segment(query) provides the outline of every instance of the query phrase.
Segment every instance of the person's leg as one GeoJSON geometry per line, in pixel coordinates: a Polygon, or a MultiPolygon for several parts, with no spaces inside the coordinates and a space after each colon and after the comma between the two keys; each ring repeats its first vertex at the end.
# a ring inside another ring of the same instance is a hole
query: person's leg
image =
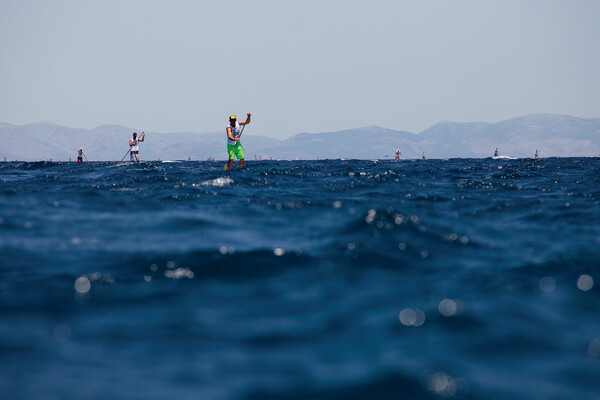
{"type": "Polygon", "coordinates": [[[232,167],[233,161],[235,157],[234,150],[235,150],[235,146],[233,145],[227,144],[227,148],[228,160],[226,167],[227,170],[230,170],[232,167]]]}
{"type": "Polygon", "coordinates": [[[236,151],[236,156],[240,161],[239,167],[242,168],[244,167],[244,159],[245,159],[244,155],[244,151],[242,146],[241,143],[238,142],[237,148],[236,151]]]}
{"type": "Polygon", "coordinates": [[[130,152],[130,162],[134,162],[135,158],[134,154],[131,150],[130,152]]]}
{"type": "Polygon", "coordinates": [[[136,162],[140,163],[138,162],[140,162],[139,156],[139,153],[136,152],[135,156],[136,162]]]}

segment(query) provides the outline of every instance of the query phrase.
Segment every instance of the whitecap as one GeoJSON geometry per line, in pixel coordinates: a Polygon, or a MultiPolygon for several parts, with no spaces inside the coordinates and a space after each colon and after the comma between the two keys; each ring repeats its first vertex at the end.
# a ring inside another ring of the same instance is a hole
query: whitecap
{"type": "MultiPolygon", "coordinates": [[[[218,178],[202,182],[198,185],[203,186],[224,187],[231,185],[234,181],[231,178],[225,177],[223,178],[218,178]]],[[[197,187],[198,184],[193,185],[197,187]]]]}

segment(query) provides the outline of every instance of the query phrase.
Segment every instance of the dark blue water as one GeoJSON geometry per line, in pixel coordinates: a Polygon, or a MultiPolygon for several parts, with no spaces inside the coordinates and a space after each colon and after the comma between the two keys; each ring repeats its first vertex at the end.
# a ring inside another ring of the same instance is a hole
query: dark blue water
{"type": "Polygon", "coordinates": [[[600,391],[600,160],[584,159],[499,160],[477,159],[410,161],[352,161],[248,162],[246,169],[221,172],[222,163],[198,162],[122,164],[112,163],[0,163],[0,397],[8,399],[520,399],[599,399],[600,391]]]}

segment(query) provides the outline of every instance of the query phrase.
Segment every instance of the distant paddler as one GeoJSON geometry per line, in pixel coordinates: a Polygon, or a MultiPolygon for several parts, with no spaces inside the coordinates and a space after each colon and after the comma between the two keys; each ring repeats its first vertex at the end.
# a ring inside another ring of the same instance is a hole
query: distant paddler
{"type": "Polygon", "coordinates": [[[498,148],[495,148],[494,155],[494,157],[498,157],[499,156],[499,152],[498,148]]]}
{"type": "Polygon", "coordinates": [[[402,155],[401,151],[398,148],[395,153],[395,160],[399,160],[402,155]]]}
{"type": "Polygon", "coordinates": [[[422,152],[422,159],[425,160],[426,160],[426,157],[424,152],[422,152]]]}
{"type": "Polygon", "coordinates": [[[145,137],[145,133],[143,131],[141,136],[137,139],[137,133],[135,132],[134,131],[132,139],[129,140],[130,150],[130,161],[133,162],[140,162],[139,155],[139,150],[138,146],[139,142],[143,142],[145,137]]]}
{"type": "Polygon", "coordinates": [[[82,163],[83,161],[83,157],[85,157],[86,161],[88,161],[82,148],[79,148],[77,156],[77,163],[82,163]]]}
{"type": "Polygon", "coordinates": [[[538,151],[536,148],[534,158],[537,159],[538,157],[538,151]]]}
{"type": "Polygon", "coordinates": [[[227,143],[228,161],[223,170],[228,170],[232,168],[234,157],[240,160],[239,168],[244,168],[244,153],[240,138],[244,128],[251,120],[251,113],[247,113],[247,118],[245,122],[238,122],[236,115],[231,115],[229,119],[229,124],[226,129],[227,137],[228,139],[227,143]]]}

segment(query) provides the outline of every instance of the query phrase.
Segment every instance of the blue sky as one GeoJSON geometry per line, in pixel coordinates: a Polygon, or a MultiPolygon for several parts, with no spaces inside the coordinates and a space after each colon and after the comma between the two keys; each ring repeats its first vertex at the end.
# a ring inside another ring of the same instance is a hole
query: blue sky
{"type": "Polygon", "coordinates": [[[117,124],[148,131],[168,132],[183,131],[204,132],[224,130],[229,114],[253,113],[252,133],[285,139],[299,132],[320,132],[374,125],[417,133],[441,121],[496,121],[531,113],[553,113],[600,118],[600,1],[447,0],[295,1],[151,1],[135,0],[103,1],[79,0],[68,1],[0,0],[0,121],[17,124],[46,121],[74,127],[91,128],[104,124],[117,124]]]}

